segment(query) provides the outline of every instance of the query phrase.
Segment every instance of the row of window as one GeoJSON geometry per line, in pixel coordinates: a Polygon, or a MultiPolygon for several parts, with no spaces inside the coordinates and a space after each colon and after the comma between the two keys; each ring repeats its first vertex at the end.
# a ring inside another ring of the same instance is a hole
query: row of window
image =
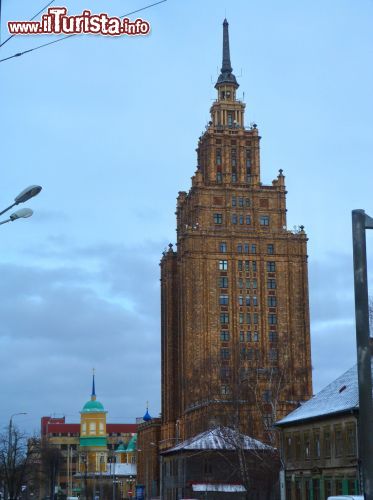
{"type": "MultiPolygon", "coordinates": [[[[219,169],[219,167],[218,166],[218,170],[216,173],[216,181],[219,185],[223,182],[223,177],[222,173],[219,169]]],[[[234,183],[238,182],[238,178],[237,173],[234,167],[232,167],[231,179],[232,183],[234,183]]],[[[251,182],[251,168],[247,166],[246,173],[246,182],[251,182]]]]}
{"type": "Polygon", "coordinates": [[[257,272],[257,262],[255,261],[251,261],[245,260],[247,261],[239,260],[237,262],[237,267],[238,271],[242,272],[243,270],[247,272],[251,271],[250,270],[250,267],[253,272],[257,272]]]}
{"type": "Polygon", "coordinates": [[[252,316],[250,312],[246,312],[248,313],[239,313],[239,323],[241,324],[245,323],[247,324],[251,324],[251,323],[255,325],[259,323],[259,315],[258,313],[254,313],[252,316]]]}
{"type": "MultiPolygon", "coordinates": [[[[255,254],[256,252],[256,245],[254,244],[249,245],[248,243],[243,244],[239,243],[236,248],[238,253],[247,253],[247,254],[251,253],[255,254]]],[[[227,251],[227,243],[223,242],[219,244],[219,252],[222,253],[226,253],[227,251]]],[[[267,247],[267,254],[272,255],[274,254],[274,245],[272,244],[268,244],[267,247]]]]}
{"type": "MultiPolygon", "coordinates": [[[[248,295],[239,295],[238,298],[238,305],[241,306],[258,306],[258,298],[256,295],[252,296],[248,295]]],[[[269,296],[268,295],[267,300],[268,307],[276,307],[277,305],[277,301],[276,296],[269,296]]],[[[219,297],[219,304],[222,305],[228,305],[229,303],[229,296],[226,294],[221,294],[219,297]]]]}
{"type": "MultiPolygon", "coordinates": [[[[245,222],[246,226],[251,224],[251,216],[249,215],[244,216],[243,214],[232,214],[231,216],[231,220],[232,224],[239,224],[243,225],[245,222]]],[[[259,216],[259,224],[262,226],[269,226],[270,220],[269,216],[267,215],[263,215],[259,216]]],[[[223,214],[221,213],[215,213],[213,214],[213,218],[214,224],[218,225],[223,223],[223,214]]]]}
{"type": "MultiPolygon", "coordinates": [[[[240,351],[240,358],[243,360],[258,360],[260,355],[258,349],[253,348],[245,346],[241,346],[240,351]]],[[[231,349],[223,346],[220,350],[220,356],[221,360],[228,360],[231,356],[231,349]]],[[[274,348],[270,348],[268,352],[268,358],[271,362],[278,360],[278,349],[274,348]]]]}
{"type": "MultiPolygon", "coordinates": [[[[242,272],[244,268],[245,272],[249,272],[250,268],[250,261],[251,263],[251,268],[253,272],[257,272],[257,263],[256,261],[252,261],[244,260],[246,261],[239,260],[238,259],[237,264],[238,271],[242,272]]],[[[275,272],[276,270],[276,263],[273,261],[268,261],[267,260],[266,265],[267,272],[275,272]]],[[[228,268],[228,261],[226,260],[219,260],[219,270],[227,270],[228,268]]],[[[236,248],[240,248],[240,251],[242,251],[242,245],[240,245],[236,248]]]]}
{"type": "Polygon", "coordinates": [[[251,202],[249,198],[239,197],[235,197],[237,196],[233,195],[231,201],[232,208],[237,206],[241,208],[245,207],[249,207],[251,206],[251,202]]]}
{"type": "MultiPolygon", "coordinates": [[[[253,289],[257,289],[257,279],[245,279],[245,288],[248,289],[252,288],[253,289]]],[[[223,288],[224,289],[228,288],[228,277],[226,277],[222,276],[218,278],[218,284],[219,288],[223,288]]],[[[276,289],[276,279],[270,277],[267,281],[267,288],[270,289],[276,289]]],[[[243,278],[239,278],[237,282],[237,284],[238,288],[243,289],[244,287],[244,280],[243,278]]]]}
{"type": "MultiPolygon", "coordinates": [[[[237,243],[237,252],[239,253],[256,253],[256,245],[251,245],[251,252],[250,251],[250,245],[247,243],[243,244],[239,243],[238,245],[237,243]],[[253,250],[254,247],[254,252],[253,250]]],[[[227,251],[227,244],[226,242],[223,242],[219,243],[219,252],[222,253],[226,253],[227,251]]],[[[274,245],[272,244],[268,244],[267,247],[267,254],[269,255],[273,255],[274,253],[274,245]]],[[[214,214],[217,215],[219,214],[214,214]]]]}
{"type": "Polygon", "coordinates": [[[301,433],[290,434],[285,436],[285,454],[287,461],[305,459],[305,460],[336,457],[349,456],[354,456],[356,453],[356,424],[350,421],[343,430],[342,425],[336,425],[332,428],[328,426],[321,429],[313,429],[312,432],[308,431],[301,433]]]}
{"type": "MultiPolygon", "coordinates": [[[[239,334],[239,338],[240,342],[253,342],[251,341],[258,342],[259,340],[259,332],[257,331],[252,332],[250,331],[240,331],[239,334]]],[[[227,330],[224,330],[220,331],[220,340],[224,342],[228,342],[230,339],[230,332],[227,330]]],[[[277,342],[278,336],[276,331],[269,331],[268,334],[268,338],[270,342],[277,342]]]]}
{"type": "MultiPolygon", "coordinates": [[[[237,149],[235,148],[231,148],[230,155],[230,162],[232,167],[236,167],[237,165],[237,149]]],[[[222,149],[217,147],[216,152],[216,165],[221,167],[222,163],[222,149]]],[[[251,151],[250,149],[246,149],[245,156],[245,164],[248,169],[251,165],[251,151]]]]}

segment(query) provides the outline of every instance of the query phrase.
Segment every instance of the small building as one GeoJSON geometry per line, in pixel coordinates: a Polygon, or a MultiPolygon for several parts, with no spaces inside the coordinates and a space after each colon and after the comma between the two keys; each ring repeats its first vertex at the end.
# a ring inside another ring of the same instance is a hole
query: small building
{"type": "Polygon", "coordinates": [[[280,465],[279,458],[276,449],[228,427],[215,427],[183,442],[161,453],[161,500],[172,500],[178,498],[186,498],[219,500],[231,499],[246,500],[248,491],[251,499],[258,500],[278,499],[279,495],[278,476],[280,465]]]}
{"type": "Polygon", "coordinates": [[[298,408],[276,423],[281,435],[281,453],[284,466],[286,500],[326,500],[330,495],[360,494],[361,489],[357,443],[359,404],[357,366],[355,365],[298,408]]]}

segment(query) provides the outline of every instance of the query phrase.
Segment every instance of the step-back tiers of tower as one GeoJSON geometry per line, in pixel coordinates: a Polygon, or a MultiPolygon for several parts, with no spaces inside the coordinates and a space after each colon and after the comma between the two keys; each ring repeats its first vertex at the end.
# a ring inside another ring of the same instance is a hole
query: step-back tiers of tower
{"type": "Polygon", "coordinates": [[[170,244],[161,261],[162,345],[162,444],[165,448],[218,424],[233,426],[254,437],[269,441],[272,421],[286,414],[312,394],[307,264],[307,238],[302,226],[293,232],[286,229],[286,191],[282,169],[271,185],[262,185],[260,174],[260,138],[256,124],[245,127],[244,120],[245,104],[237,98],[238,83],[232,71],[229,47],[228,22],[223,22],[223,59],[221,72],[216,83],[217,98],[210,108],[211,118],[204,133],[199,139],[197,151],[198,164],[189,193],[180,192],[177,201],[177,252],[170,244]]]}

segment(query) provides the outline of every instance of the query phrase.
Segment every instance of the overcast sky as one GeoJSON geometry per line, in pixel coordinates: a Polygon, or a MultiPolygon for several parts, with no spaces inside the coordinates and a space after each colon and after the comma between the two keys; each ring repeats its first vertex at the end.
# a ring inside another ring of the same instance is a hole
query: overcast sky
{"type": "MultiPolygon", "coordinates": [[[[240,0],[171,0],[140,14],[151,23],[151,35],[139,38],[79,36],[0,64],[0,146],[1,162],[0,209],[8,205],[17,193],[30,184],[42,184],[43,192],[26,205],[35,210],[33,218],[0,226],[0,427],[4,426],[12,413],[27,412],[28,416],[16,417],[20,426],[38,430],[41,415],[66,415],[70,422],[78,421],[80,409],[89,397],[92,367],[96,367],[98,396],[108,411],[109,422],[132,422],[144,413],[147,399],[153,416],[160,412],[160,376],[159,259],[167,243],[175,241],[175,204],[178,191],[188,190],[196,165],[196,142],[209,118],[209,108],[215,96],[214,82],[221,64],[222,23],[225,14],[229,20],[232,64],[246,102],[246,124],[257,122],[262,138],[262,181],[269,184],[283,168],[288,192],[288,227],[304,224],[308,238],[314,392],[318,390],[355,363],[351,225],[351,209],[363,208],[373,216],[372,174],[373,0],[256,1],[240,0]]],[[[146,0],[68,0],[63,4],[75,15],[85,8],[118,16],[146,5],[146,0]]],[[[3,2],[2,40],[7,36],[5,20],[24,20],[36,13],[47,1],[36,0],[3,2]]],[[[29,37],[11,39],[0,51],[0,58],[35,46],[50,39],[29,37]]],[[[372,251],[373,236],[368,234],[368,248],[372,251]]]]}

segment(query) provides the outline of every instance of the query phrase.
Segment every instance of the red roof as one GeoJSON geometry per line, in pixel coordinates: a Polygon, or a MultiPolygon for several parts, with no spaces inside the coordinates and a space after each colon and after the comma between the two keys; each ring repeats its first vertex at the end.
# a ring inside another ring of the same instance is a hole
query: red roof
{"type": "Polygon", "coordinates": [[[47,432],[48,434],[55,433],[75,433],[79,434],[80,430],[80,424],[73,424],[75,423],[70,424],[62,423],[64,424],[56,423],[51,424],[53,423],[47,425],[47,432]]]}
{"type": "MultiPolygon", "coordinates": [[[[75,434],[79,434],[80,430],[80,424],[74,423],[65,423],[63,419],[54,419],[47,417],[42,417],[42,434],[48,434],[55,433],[68,434],[66,433],[75,434]]],[[[107,423],[107,433],[128,433],[132,434],[137,432],[137,424],[136,424],[107,423]]]]}

